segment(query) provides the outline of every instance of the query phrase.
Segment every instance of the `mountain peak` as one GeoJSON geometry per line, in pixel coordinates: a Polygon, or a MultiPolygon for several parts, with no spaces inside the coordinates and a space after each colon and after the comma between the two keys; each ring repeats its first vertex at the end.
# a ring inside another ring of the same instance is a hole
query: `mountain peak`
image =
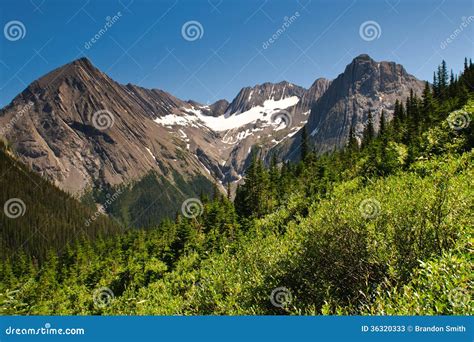
{"type": "Polygon", "coordinates": [[[105,76],[101,71],[94,66],[88,58],[82,57],[57,68],[40,78],[36,81],[32,83],[33,87],[38,86],[41,88],[49,88],[59,84],[67,78],[71,79],[71,78],[87,80],[92,78],[97,80],[105,76]]]}
{"type": "Polygon", "coordinates": [[[366,123],[368,109],[372,110],[374,122],[379,122],[382,109],[390,119],[394,109],[394,104],[397,99],[405,99],[409,94],[411,88],[418,96],[422,91],[425,84],[406,72],[402,65],[386,61],[376,61],[366,54],[361,54],[353,59],[351,63],[347,65],[345,69],[330,85],[312,109],[307,125],[308,130],[314,138],[319,152],[324,152],[336,147],[344,146],[351,126],[355,128],[356,134],[360,136],[366,123]]]}
{"type": "Polygon", "coordinates": [[[267,82],[250,87],[242,88],[234,100],[231,102],[226,111],[227,114],[238,113],[244,112],[254,107],[263,105],[266,100],[273,100],[277,101],[289,97],[296,96],[301,99],[306,91],[307,90],[299,86],[286,81],[281,81],[277,83],[267,82]]]}
{"type": "Polygon", "coordinates": [[[320,86],[329,84],[331,81],[325,78],[321,77],[317,79],[313,82],[313,83],[310,88],[311,89],[315,87],[320,87],[320,86]]]}
{"type": "Polygon", "coordinates": [[[367,54],[360,54],[354,58],[352,62],[354,63],[358,62],[373,61],[371,62],[375,61],[367,54]]]}
{"type": "Polygon", "coordinates": [[[79,65],[88,68],[95,68],[90,60],[86,57],[81,57],[65,65],[79,65]]]}

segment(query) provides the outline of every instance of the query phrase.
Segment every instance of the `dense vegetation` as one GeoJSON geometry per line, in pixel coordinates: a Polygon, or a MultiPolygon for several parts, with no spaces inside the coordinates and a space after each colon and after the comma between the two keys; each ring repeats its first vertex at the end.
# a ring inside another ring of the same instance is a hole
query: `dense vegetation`
{"type": "Polygon", "coordinates": [[[174,171],[172,176],[173,182],[164,177],[151,172],[137,182],[124,186],[107,188],[102,189],[91,194],[94,202],[101,203],[106,203],[107,199],[119,191],[120,193],[115,200],[111,202],[107,209],[108,213],[119,220],[126,228],[145,228],[158,225],[165,217],[174,217],[176,212],[180,210],[181,204],[185,199],[198,196],[196,194],[211,192],[213,185],[207,178],[201,175],[195,176],[188,180],[186,180],[174,171]]]}
{"type": "Polygon", "coordinates": [[[109,236],[121,232],[121,228],[118,224],[102,215],[94,216],[98,209],[86,207],[64,192],[60,190],[40,176],[32,172],[25,166],[13,159],[10,149],[0,140],[0,201],[2,205],[0,219],[0,259],[14,255],[23,257],[27,255],[33,256],[31,262],[35,264],[44,260],[49,250],[61,251],[73,237],[92,239],[99,236],[109,236]],[[87,224],[87,220],[91,221],[87,224]]]}
{"type": "Polygon", "coordinates": [[[433,86],[427,85],[421,99],[412,94],[407,100],[397,102],[394,117],[390,121],[384,116],[375,124],[371,112],[360,144],[351,128],[346,148],[338,152],[319,156],[312,152],[306,134],[302,131],[301,162],[279,164],[276,157],[267,169],[256,153],[233,202],[218,192],[200,197],[204,207],[201,215],[188,217],[181,215],[146,230],[130,230],[121,235],[77,240],[60,253],[52,253],[40,266],[27,256],[7,258],[0,266],[0,301],[2,314],[473,314],[472,295],[472,268],[473,138],[471,120],[474,113],[474,66],[466,61],[463,74],[449,77],[444,61],[436,73],[433,86]]]}

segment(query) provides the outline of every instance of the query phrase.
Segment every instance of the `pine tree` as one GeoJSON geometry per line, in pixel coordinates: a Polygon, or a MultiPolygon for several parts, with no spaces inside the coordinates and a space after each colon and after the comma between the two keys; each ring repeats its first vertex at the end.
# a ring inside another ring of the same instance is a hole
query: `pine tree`
{"type": "Polygon", "coordinates": [[[422,95],[422,104],[423,120],[425,123],[429,123],[433,121],[434,119],[434,100],[429,83],[425,81],[425,86],[422,95]]]}
{"type": "Polygon", "coordinates": [[[375,132],[373,118],[370,108],[367,116],[367,123],[364,130],[363,137],[363,145],[364,147],[368,145],[373,139],[375,135],[375,132]]]}
{"type": "Polygon", "coordinates": [[[384,135],[386,132],[386,119],[384,110],[381,111],[381,112],[379,128],[379,135],[384,135]]]}
{"type": "Polygon", "coordinates": [[[355,132],[353,124],[351,124],[349,132],[347,147],[350,152],[356,151],[359,148],[356,136],[355,137],[355,132]]]}
{"type": "Polygon", "coordinates": [[[380,120],[379,129],[379,133],[378,137],[380,142],[378,143],[379,150],[377,153],[380,157],[380,161],[378,162],[378,166],[379,174],[384,175],[388,171],[387,166],[387,155],[386,151],[388,143],[389,138],[387,132],[387,126],[385,112],[386,111],[382,110],[380,120]]]}
{"type": "Polygon", "coordinates": [[[273,197],[276,197],[279,191],[281,186],[280,181],[280,173],[278,169],[278,166],[276,153],[273,153],[271,157],[270,164],[269,173],[269,177],[271,192],[273,197]]]}
{"type": "Polygon", "coordinates": [[[434,97],[439,97],[439,83],[438,78],[436,72],[434,72],[433,75],[433,91],[434,97]]]}
{"type": "Polygon", "coordinates": [[[448,77],[449,79],[446,62],[443,60],[440,67],[438,69],[438,81],[439,95],[443,100],[446,99],[447,93],[446,95],[448,84],[448,77]]]}
{"type": "Polygon", "coordinates": [[[244,184],[238,188],[235,201],[238,213],[244,217],[249,217],[251,216],[260,217],[267,213],[269,209],[270,198],[269,197],[270,191],[269,176],[267,171],[265,168],[261,159],[257,157],[256,151],[253,151],[250,164],[246,172],[244,179],[244,184]]]}
{"type": "Polygon", "coordinates": [[[304,161],[305,161],[308,155],[309,147],[308,137],[307,132],[306,125],[304,125],[302,129],[301,138],[301,160],[304,161]]]}
{"type": "Polygon", "coordinates": [[[232,195],[231,192],[231,183],[229,180],[226,185],[226,189],[227,197],[228,200],[231,200],[232,195]]]}

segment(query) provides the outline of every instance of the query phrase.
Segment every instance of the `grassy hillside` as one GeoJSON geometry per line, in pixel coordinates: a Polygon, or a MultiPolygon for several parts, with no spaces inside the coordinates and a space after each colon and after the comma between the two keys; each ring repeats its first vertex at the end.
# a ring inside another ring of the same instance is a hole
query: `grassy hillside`
{"type": "Polygon", "coordinates": [[[92,208],[86,207],[20,163],[16,161],[4,144],[0,140],[0,202],[2,206],[0,214],[0,258],[15,255],[28,254],[34,259],[41,262],[46,256],[48,250],[62,250],[68,243],[80,238],[93,239],[101,235],[106,236],[121,232],[119,225],[102,215],[97,215],[97,219],[87,224],[86,222],[98,212],[92,208]]]}
{"type": "Polygon", "coordinates": [[[342,151],[322,156],[306,151],[298,164],[284,164],[280,169],[274,160],[268,169],[255,156],[233,203],[218,193],[211,197],[202,195],[203,211],[189,217],[178,215],[174,221],[166,220],[152,229],[129,231],[125,234],[93,241],[81,240],[61,254],[50,254],[42,268],[26,257],[0,263],[0,310],[4,314],[273,314],[473,314],[472,287],[473,176],[473,135],[471,122],[474,114],[474,89],[465,85],[473,84],[474,67],[471,63],[460,78],[448,86],[435,84],[433,93],[428,85],[422,99],[411,96],[405,104],[397,103],[394,121],[384,123],[376,136],[369,120],[361,145],[350,136],[348,146],[342,151]]]}

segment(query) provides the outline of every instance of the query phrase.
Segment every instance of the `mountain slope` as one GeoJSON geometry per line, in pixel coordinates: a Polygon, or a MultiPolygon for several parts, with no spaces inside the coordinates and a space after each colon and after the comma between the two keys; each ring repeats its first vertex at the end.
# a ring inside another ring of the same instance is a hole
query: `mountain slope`
{"type": "Polygon", "coordinates": [[[433,106],[415,106],[415,111],[386,125],[385,130],[359,148],[351,148],[321,156],[312,153],[300,163],[274,169],[254,168],[246,177],[252,193],[245,201],[263,191],[262,202],[268,209],[263,216],[236,217],[232,203],[219,195],[204,203],[202,215],[189,219],[179,215],[174,222],[165,222],[154,230],[136,231],[97,243],[85,243],[58,259],[52,256],[41,270],[28,267],[30,260],[21,260],[12,265],[0,262],[0,311],[4,314],[96,314],[181,315],[210,314],[246,315],[393,314],[405,314],[472,315],[471,295],[473,282],[470,257],[472,250],[473,157],[472,120],[474,109],[472,87],[469,101],[461,94],[463,87],[473,85],[474,67],[471,63],[468,77],[461,77],[433,97],[425,96],[433,106]],[[373,172],[369,174],[363,166],[380,158],[386,162],[375,167],[386,173],[373,172]],[[409,140],[396,130],[401,126],[415,128],[409,140]],[[416,154],[412,160],[403,160],[406,148],[416,154]],[[269,184],[262,187],[255,177],[269,184]]]}
{"type": "Polygon", "coordinates": [[[92,65],[85,57],[57,69],[34,82],[0,112],[0,126],[7,127],[0,132],[0,137],[9,142],[23,162],[64,190],[79,196],[96,189],[103,189],[110,194],[117,186],[126,187],[132,193],[117,199],[118,214],[128,222],[150,222],[146,216],[169,215],[178,210],[183,200],[209,191],[214,182],[223,190],[221,184],[240,181],[249,163],[252,149],[258,146],[260,155],[268,160],[273,151],[286,159],[294,159],[298,150],[300,138],[298,132],[306,124],[312,141],[318,151],[322,152],[343,146],[351,123],[355,125],[356,133],[360,137],[369,108],[374,111],[376,123],[381,110],[385,109],[390,117],[395,99],[406,97],[411,88],[418,94],[421,90],[422,82],[407,74],[403,67],[390,62],[375,62],[366,55],[361,55],[353,60],[336,80],[317,79],[308,90],[288,82],[269,83],[243,88],[233,101],[220,100],[210,105],[203,105],[193,101],[183,101],[164,91],[117,83],[92,65]],[[149,189],[142,188],[139,182],[150,175],[156,179],[149,189]],[[137,210],[134,215],[126,212],[130,206],[149,210],[137,210]],[[164,195],[151,193],[151,189],[161,189],[164,195]]]}
{"type": "Polygon", "coordinates": [[[0,123],[10,128],[1,132],[5,140],[9,141],[25,163],[66,191],[79,195],[94,187],[126,184],[141,179],[151,171],[173,183],[172,175],[174,171],[188,181],[204,176],[212,181],[214,177],[222,181],[238,180],[244,172],[251,146],[258,144],[270,148],[295,132],[304,125],[311,107],[327,88],[329,81],[319,78],[309,90],[286,82],[275,84],[267,83],[250,88],[243,88],[231,103],[221,99],[208,107],[192,101],[185,102],[161,90],[154,89],[150,90],[129,84],[125,85],[118,84],[92,65],[86,58],[81,58],[49,73],[31,84],[6,107],[0,111],[0,123]]]}
{"type": "Polygon", "coordinates": [[[10,151],[0,142],[0,194],[0,203],[2,207],[0,214],[0,259],[9,256],[18,256],[22,254],[28,254],[37,260],[42,261],[46,256],[48,250],[63,251],[67,244],[86,237],[92,240],[100,236],[105,237],[122,232],[121,227],[115,221],[111,220],[94,208],[84,206],[68,194],[60,190],[13,158],[10,151]]]}
{"type": "MultiPolygon", "coordinates": [[[[393,62],[376,62],[367,55],[363,54],[354,59],[336,79],[332,81],[328,88],[312,108],[308,120],[307,129],[311,142],[319,153],[331,151],[335,148],[342,148],[347,141],[351,125],[354,126],[356,137],[360,140],[367,120],[368,110],[372,112],[376,130],[380,120],[381,112],[384,111],[388,121],[392,118],[395,103],[397,99],[402,101],[409,96],[411,89],[418,97],[423,91],[424,83],[408,73],[402,66],[393,62]]],[[[293,160],[300,154],[296,152],[299,147],[300,136],[298,135],[284,146],[279,146],[280,153],[293,160]]]]}
{"type": "Polygon", "coordinates": [[[377,129],[382,109],[386,112],[388,120],[393,113],[395,101],[398,99],[403,101],[409,95],[411,88],[417,96],[421,95],[425,83],[417,79],[413,76],[408,74],[402,66],[393,62],[376,62],[367,55],[360,55],[354,59],[332,83],[325,93],[312,109],[308,122],[308,131],[313,138],[316,145],[321,152],[334,147],[341,147],[346,142],[350,126],[354,125],[356,134],[361,138],[364,125],[367,120],[367,111],[371,109],[377,129]]]}
{"type": "Polygon", "coordinates": [[[80,193],[93,186],[122,184],[142,177],[153,169],[160,175],[167,176],[173,169],[188,178],[204,173],[199,161],[191,154],[183,153],[181,158],[177,160],[177,151],[183,149],[182,142],[169,136],[164,128],[153,123],[152,118],[157,115],[162,115],[187,104],[162,91],[144,89],[130,85],[126,86],[119,85],[97,69],[86,59],[81,59],[56,70],[33,83],[8,106],[0,114],[0,122],[4,124],[14,121],[13,127],[5,133],[5,137],[20,155],[22,159],[34,169],[53,181],[60,187],[73,193],[80,193]],[[15,114],[22,110],[26,112],[15,121],[15,114]]]}

